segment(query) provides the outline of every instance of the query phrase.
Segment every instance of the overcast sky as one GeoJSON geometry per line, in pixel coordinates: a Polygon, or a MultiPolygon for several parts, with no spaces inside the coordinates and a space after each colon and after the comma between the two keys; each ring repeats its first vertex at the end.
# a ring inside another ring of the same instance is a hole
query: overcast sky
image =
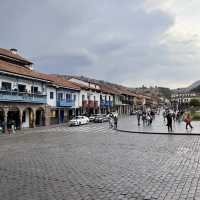
{"type": "Polygon", "coordinates": [[[103,79],[133,87],[155,85],[164,86],[173,88],[186,86],[195,81],[200,79],[200,15],[199,11],[200,5],[200,0],[33,0],[0,0],[0,46],[3,48],[17,48],[21,54],[29,58],[35,63],[34,68],[41,71],[51,73],[59,73],[79,75],[83,75],[99,79],[103,79]]]}

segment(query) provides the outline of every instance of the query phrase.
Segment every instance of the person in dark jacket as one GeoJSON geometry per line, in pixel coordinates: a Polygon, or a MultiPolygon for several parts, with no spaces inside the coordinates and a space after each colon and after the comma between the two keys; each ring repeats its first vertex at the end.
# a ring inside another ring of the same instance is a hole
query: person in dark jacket
{"type": "Polygon", "coordinates": [[[170,112],[168,112],[166,117],[167,119],[167,123],[168,131],[170,132],[171,131],[172,133],[172,116],[170,112]]]}
{"type": "Polygon", "coordinates": [[[118,121],[118,120],[117,116],[114,116],[114,129],[117,129],[118,121]]]}

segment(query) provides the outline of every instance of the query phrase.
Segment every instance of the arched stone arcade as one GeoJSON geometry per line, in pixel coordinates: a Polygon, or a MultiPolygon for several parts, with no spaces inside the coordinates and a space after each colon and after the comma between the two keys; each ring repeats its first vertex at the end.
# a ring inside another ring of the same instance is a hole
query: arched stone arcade
{"type": "Polygon", "coordinates": [[[0,104],[0,133],[1,131],[1,130],[6,133],[8,132],[12,129],[12,125],[14,125],[16,129],[31,128],[33,128],[37,126],[41,126],[48,125],[48,117],[45,115],[47,114],[46,107],[42,105],[37,105],[19,104],[15,103],[10,105],[8,104],[0,104]]]}
{"type": "Polygon", "coordinates": [[[22,128],[34,128],[35,126],[35,118],[33,109],[30,107],[28,107],[24,109],[22,115],[22,128]]]}
{"type": "Polygon", "coordinates": [[[40,107],[37,109],[36,108],[35,117],[35,125],[38,126],[45,126],[45,112],[44,108],[40,107]]]}
{"type": "Polygon", "coordinates": [[[21,115],[20,108],[18,107],[10,107],[7,112],[7,129],[11,129],[12,125],[14,125],[16,129],[21,129],[21,115]]]}

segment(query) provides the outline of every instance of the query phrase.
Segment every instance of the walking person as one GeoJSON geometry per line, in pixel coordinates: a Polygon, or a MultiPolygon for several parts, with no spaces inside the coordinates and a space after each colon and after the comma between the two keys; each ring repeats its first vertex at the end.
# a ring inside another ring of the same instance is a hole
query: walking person
{"type": "Polygon", "coordinates": [[[166,111],[163,111],[162,115],[163,115],[164,122],[165,122],[166,116],[166,111]]]}
{"type": "Polygon", "coordinates": [[[143,125],[145,125],[147,120],[146,118],[147,116],[146,117],[146,112],[144,110],[142,114],[143,125]]]}
{"type": "Polygon", "coordinates": [[[141,111],[139,109],[137,112],[137,116],[138,126],[140,126],[141,113],[141,111]]]}
{"type": "Polygon", "coordinates": [[[152,117],[150,112],[148,112],[147,115],[147,124],[148,126],[152,124],[152,117]]]}
{"type": "Polygon", "coordinates": [[[118,121],[118,120],[117,116],[114,116],[114,129],[117,129],[118,121]]]}
{"type": "Polygon", "coordinates": [[[108,118],[109,122],[109,128],[113,128],[113,122],[112,124],[113,120],[113,115],[111,114],[110,113],[108,118]]]}
{"type": "Polygon", "coordinates": [[[170,112],[168,112],[166,116],[167,122],[168,132],[172,132],[172,116],[170,112]]]}
{"type": "Polygon", "coordinates": [[[174,111],[173,110],[172,117],[175,123],[176,119],[176,115],[174,111]]]}
{"type": "Polygon", "coordinates": [[[186,113],[184,119],[185,124],[186,122],[186,130],[188,129],[188,125],[192,130],[193,126],[191,125],[191,121],[192,121],[190,113],[186,113]]]}

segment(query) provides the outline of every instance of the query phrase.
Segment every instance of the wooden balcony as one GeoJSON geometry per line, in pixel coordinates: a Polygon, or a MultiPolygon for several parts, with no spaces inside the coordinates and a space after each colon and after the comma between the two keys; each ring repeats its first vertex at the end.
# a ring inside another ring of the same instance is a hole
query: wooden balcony
{"type": "Polygon", "coordinates": [[[90,108],[94,108],[94,101],[90,100],[88,102],[88,107],[90,108]]]}
{"type": "Polygon", "coordinates": [[[83,108],[87,108],[88,106],[88,101],[87,100],[83,100],[82,102],[82,106],[83,108]]]}
{"type": "Polygon", "coordinates": [[[94,101],[94,108],[98,108],[99,106],[98,105],[98,101],[94,101]]]}

